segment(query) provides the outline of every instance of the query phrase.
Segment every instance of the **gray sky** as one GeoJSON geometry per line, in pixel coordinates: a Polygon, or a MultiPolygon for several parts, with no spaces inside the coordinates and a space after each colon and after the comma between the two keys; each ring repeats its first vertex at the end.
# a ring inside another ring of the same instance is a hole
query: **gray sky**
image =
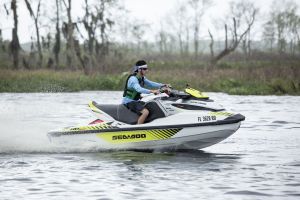
{"type": "MultiPolygon", "coordinates": [[[[187,2],[189,0],[124,0],[124,4],[126,8],[130,11],[131,16],[144,21],[149,24],[152,30],[156,30],[160,26],[160,22],[175,5],[179,1],[183,2],[187,2]]],[[[34,28],[32,20],[29,15],[28,11],[23,0],[19,0],[19,38],[21,43],[27,42],[31,40],[29,36],[34,35],[34,28]]],[[[205,27],[211,28],[213,22],[214,24],[216,20],[225,14],[228,9],[228,3],[233,0],[214,0],[212,5],[207,11],[203,19],[203,23],[205,27]]],[[[3,35],[4,39],[10,39],[11,37],[12,19],[11,21],[12,16],[6,17],[4,13],[4,9],[0,8],[2,9],[0,13],[1,17],[0,26],[3,30],[3,35]]],[[[262,13],[267,12],[271,6],[272,0],[252,0],[260,9],[262,13]]],[[[73,4],[73,18],[79,13],[83,13],[82,8],[83,0],[74,0],[72,6],[73,4]]],[[[50,6],[47,12],[55,12],[53,7],[52,9],[50,6]]],[[[10,2],[10,0],[1,0],[1,2],[10,2]]],[[[300,5],[300,1],[298,0],[294,1],[300,5]]],[[[263,18],[264,14],[260,17],[263,18]]],[[[48,31],[45,28],[44,31],[48,31]]],[[[278,0],[281,2],[283,0],[278,0]]],[[[46,0],[43,2],[47,2],[46,0]]]]}

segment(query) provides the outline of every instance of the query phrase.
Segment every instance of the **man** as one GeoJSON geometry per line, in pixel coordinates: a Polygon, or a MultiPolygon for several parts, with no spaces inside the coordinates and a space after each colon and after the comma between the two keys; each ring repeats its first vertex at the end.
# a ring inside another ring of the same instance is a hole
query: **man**
{"type": "Polygon", "coordinates": [[[127,108],[141,116],[138,119],[137,124],[143,124],[149,114],[149,111],[145,106],[144,102],[140,101],[141,97],[141,94],[148,94],[152,93],[154,94],[158,94],[159,92],[158,88],[159,88],[165,85],[165,84],[158,83],[148,80],[145,76],[147,72],[148,68],[147,64],[144,60],[141,60],[137,61],[134,69],[134,73],[129,76],[126,81],[126,84],[124,90],[122,104],[124,104],[127,108]],[[151,88],[151,90],[145,88],[143,87],[151,88]]]}

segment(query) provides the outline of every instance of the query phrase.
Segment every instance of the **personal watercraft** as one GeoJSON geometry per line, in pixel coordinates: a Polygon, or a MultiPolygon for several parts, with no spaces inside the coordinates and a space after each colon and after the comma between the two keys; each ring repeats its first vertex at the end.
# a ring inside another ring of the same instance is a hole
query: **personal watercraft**
{"type": "Polygon", "coordinates": [[[99,104],[93,101],[88,104],[89,108],[98,118],[87,125],[81,126],[68,127],[61,130],[52,131],[47,134],[51,142],[62,144],[82,145],[105,150],[166,150],[189,149],[201,149],[215,144],[225,139],[238,130],[241,123],[245,118],[242,114],[235,114],[227,111],[220,105],[216,103],[203,93],[197,90],[190,88],[186,88],[185,91],[171,90],[169,94],[163,93],[156,95],[147,95],[141,99],[150,112],[150,113],[144,124],[136,124],[139,115],[130,111],[125,105],[103,104],[99,104]]]}

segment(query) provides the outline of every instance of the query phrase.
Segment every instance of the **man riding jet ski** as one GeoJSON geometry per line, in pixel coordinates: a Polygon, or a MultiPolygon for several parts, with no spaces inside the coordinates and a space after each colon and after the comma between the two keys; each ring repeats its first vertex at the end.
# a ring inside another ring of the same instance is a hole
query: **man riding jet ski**
{"type": "Polygon", "coordinates": [[[149,114],[149,110],[145,107],[145,103],[141,101],[140,102],[141,96],[141,94],[147,94],[154,93],[152,94],[157,94],[160,92],[157,90],[151,90],[144,88],[145,86],[149,88],[160,88],[166,85],[164,84],[158,83],[148,80],[145,76],[147,72],[148,68],[147,64],[144,60],[141,60],[137,61],[133,71],[135,72],[132,74],[127,78],[124,90],[122,104],[123,104],[129,109],[133,112],[134,112],[140,115],[140,116],[137,121],[137,124],[143,124],[149,114]]]}
{"type": "Polygon", "coordinates": [[[227,111],[208,97],[199,91],[191,88],[186,88],[185,91],[170,90],[169,94],[161,93],[156,95],[152,94],[148,94],[141,99],[146,104],[143,106],[149,110],[149,114],[144,124],[135,124],[140,117],[137,113],[133,112],[123,104],[116,105],[114,104],[98,104],[94,101],[89,103],[89,108],[96,114],[97,119],[88,125],[69,127],[59,130],[52,131],[48,133],[49,139],[53,142],[58,144],[89,147],[98,150],[163,150],[192,149],[199,149],[207,147],[217,143],[228,137],[239,129],[241,122],[246,118],[242,115],[227,111]]]}

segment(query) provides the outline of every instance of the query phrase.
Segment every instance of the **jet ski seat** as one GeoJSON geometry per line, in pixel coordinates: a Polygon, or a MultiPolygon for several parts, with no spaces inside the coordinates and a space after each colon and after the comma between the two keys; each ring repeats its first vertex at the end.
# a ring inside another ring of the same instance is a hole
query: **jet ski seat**
{"type": "MultiPolygon", "coordinates": [[[[139,117],[139,115],[135,113],[128,109],[125,105],[121,104],[117,105],[118,104],[98,104],[95,102],[93,102],[93,105],[102,111],[109,115],[116,120],[122,122],[129,124],[136,124],[139,117]]],[[[147,103],[145,107],[149,110],[150,113],[145,122],[146,123],[154,120],[155,119],[165,117],[165,114],[160,108],[154,100],[153,102],[151,102],[147,103]]]]}

